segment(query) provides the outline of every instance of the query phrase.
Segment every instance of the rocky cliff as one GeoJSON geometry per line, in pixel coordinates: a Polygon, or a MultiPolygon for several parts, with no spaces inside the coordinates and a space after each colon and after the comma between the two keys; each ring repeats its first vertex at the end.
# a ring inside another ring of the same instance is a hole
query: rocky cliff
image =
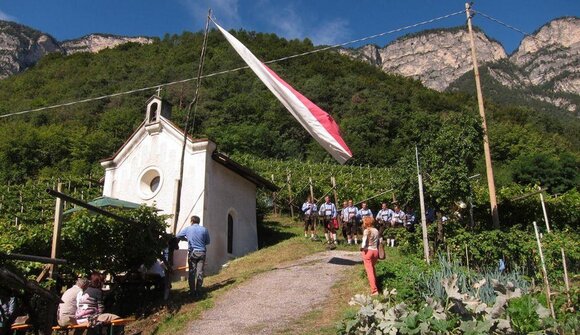
{"type": "MultiPolygon", "coordinates": [[[[412,77],[421,81],[426,86],[439,91],[443,91],[455,80],[472,68],[469,38],[465,29],[453,28],[424,31],[420,33],[406,36],[395,41],[382,48],[372,45],[368,45],[355,50],[344,49],[340,52],[380,67],[383,71],[412,77]]],[[[501,44],[489,38],[480,31],[475,31],[476,47],[478,51],[478,60],[482,63],[503,59],[507,56],[501,44]]]]}
{"type": "Polygon", "coordinates": [[[43,56],[48,53],[62,51],[57,41],[51,36],[16,23],[5,21],[0,21],[0,79],[5,78],[11,75],[19,72],[33,65],[43,56]]]}
{"type": "MultiPolygon", "coordinates": [[[[523,39],[519,47],[508,59],[487,64],[482,69],[482,80],[485,81],[484,90],[488,93],[488,97],[503,103],[522,104],[537,107],[540,102],[549,104],[561,109],[575,114],[580,117],[580,19],[576,17],[566,17],[551,21],[532,34],[523,39]],[[514,96],[520,96],[519,100],[514,100],[514,96]]],[[[449,89],[467,91],[472,90],[473,84],[470,74],[466,75],[450,85],[449,89]]]]}
{"type": "Polygon", "coordinates": [[[516,52],[510,56],[510,61],[518,67],[520,72],[524,74],[523,83],[527,85],[543,85],[547,84],[552,91],[580,94],[580,18],[568,17],[552,21],[540,28],[536,33],[524,38],[516,52]]]}
{"type": "Polygon", "coordinates": [[[12,22],[0,20],[0,80],[14,74],[18,73],[35,64],[45,55],[52,52],[61,52],[67,54],[72,54],[78,52],[98,52],[106,48],[113,48],[121,44],[132,42],[144,44],[152,43],[153,39],[145,37],[129,37],[100,34],[92,34],[78,39],[65,41],[61,43],[49,35],[29,27],[12,22]]]}
{"type": "Polygon", "coordinates": [[[151,38],[143,37],[129,37],[101,34],[91,34],[78,39],[63,41],[60,45],[67,54],[73,54],[79,52],[90,52],[95,53],[108,48],[113,48],[119,45],[130,42],[142,44],[149,44],[155,41],[151,38]]]}
{"type": "MultiPolygon", "coordinates": [[[[344,49],[339,52],[381,67],[383,71],[412,77],[422,81],[424,85],[439,91],[445,90],[449,84],[471,69],[472,66],[468,35],[465,29],[458,28],[423,31],[419,33],[402,37],[382,48],[372,45],[364,46],[358,49],[344,49]]],[[[501,44],[489,38],[482,32],[478,30],[475,34],[476,47],[478,51],[478,60],[482,63],[499,60],[507,57],[506,53],[501,44]]]]}
{"type": "MultiPolygon", "coordinates": [[[[523,90],[520,96],[546,102],[559,108],[573,112],[578,110],[577,98],[580,92],[580,19],[576,17],[567,17],[551,21],[532,34],[523,39],[519,47],[511,56],[507,56],[501,44],[489,38],[478,29],[475,34],[478,62],[482,70],[482,76],[488,76],[487,84],[493,86],[494,91],[502,91],[501,87],[513,90],[523,90]]],[[[448,89],[472,91],[474,86],[464,77],[473,76],[470,46],[466,28],[458,28],[430,30],[402,37],[382,48],[372,45],[367,45],[357,49],[341,49],[339,52],[379,67],[384,71],[418,79],[426,86],[439,91],[448,89]]]]}

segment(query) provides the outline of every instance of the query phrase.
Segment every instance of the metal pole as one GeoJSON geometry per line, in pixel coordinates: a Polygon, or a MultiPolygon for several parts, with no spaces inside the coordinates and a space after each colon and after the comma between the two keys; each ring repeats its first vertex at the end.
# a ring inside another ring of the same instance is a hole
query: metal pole
{"type": "Polygon", "coordinates": [[[541,263],[542,267],[542,271],[545,285],[546,285],[546,294],[547,302],[551,312],[552,317],[555,318],[555,315],[553,306],[551,300],[551,292],[548,277],[546,268],[542,249],[541,244],[536,222],[534,220],[533,224],[535,232],[541,263]]]}
{"type": "Polygon", "coordinates": [[[137,222],[120,216],[84,202],[71,197],[65,194],[51,189],[47,189],[46,192],[51,195],[58,198],[85,208],[90,211],[112,218],[121,222],[133,224],[138,224],[137,222]]]}
{"type": "Polygon", "coordinates": [[[421,218],[421,222],[423,242],[424,256],[427,263],[430,264],[429,251],[428,239],[426,219],[425,205],[424,201],[422,176],[420,172],[419,160],[418,155],[418,149],[415,145],[416,157],[416,161],[418,178],[419,194],[420,202],[421,218]]]}
{"type": "Polygon", "coordinates": [[[549,233],[551,232],[549,224],[548,217],[545,205],[543,194],[543,189],[540,187],[538,187],[541,192],[539,193],[544,217],[545,222],[548,234],[549,233]]]}
{"type": "MultiPolygon", "coordinates": [[[[61,228],[62,224],[63,212],[64,206],[62,198],[56,198],[55,210],[53,231],[51,253],[51,259],[56,259],[59,253],[60,245],[61,228]]],[[[50,278],[54,278],[57,272],[57,265],[53,264],[50,269],[50,278]]],[[[59,182],[57,186],[58,193],[62,191],[62,183],[59,182]]]]}
{"type": "Polygon", "coordinates": [[[467,2],[465,5],[467,18],[468,30],[470,39],[472,59],[474,70],[478,104],[480,116],[482,120],[484,153],[485,157],[487,177],[491,210],[493,224],[496,229],[500,228],[499,216],[498,212],[494,178],[489,143],[486,119],[482,94],[478,67],[471,18],[472,18],[471,11],[471,5],[467,2]]]}
{"type": "MultiPolygon", "coordinates": [[[[201,85],[201,79],[205,57],[207,41],[209,30],[209,24],[211,17],[211,9],[209,9],[205,27],[205,31],[198,68],[196,87],[193,99],[189,105],[185,123],[180,163],[179,175],[177,182],[176,192],[177,196],[175,200],[173,223],[172,231],[175,235],[179,219],[179,214],[181,205],[181,201],[184,167],[185,152],[189,130],[189,120],[191,112],[193,106],[197,107],[197,102],[199,94],[199,89],[201,85]]],[[[195,124],[195,111],[194,114],[192,129],[195,124]]]]}

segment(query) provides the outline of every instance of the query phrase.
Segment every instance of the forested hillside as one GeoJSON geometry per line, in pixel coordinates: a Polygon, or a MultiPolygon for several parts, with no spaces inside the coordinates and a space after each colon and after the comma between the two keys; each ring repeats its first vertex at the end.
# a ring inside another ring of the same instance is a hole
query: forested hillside
{"type": "MultiPolygon", "coordinates": [[[[414,167],[414,146],[418,144],[426,170],[434,180],[462,179],[483,169],[479,120],[475,98],[463,93],[441,93],[425,88],[420,82],[383,73],[375,67],[352,60],[333,51],[326,51],[271,64],[275,72],[334,117],[340,125],[345,139],[355,156],[350,164],[378,165],[411,172],[414,167]]],[[[0,183],[17,183],[39,176],[58,176],[64,174],[102,176],[102,171],[97,161],[112,155],[143,119],[145,102],[155,91],[151,90],[77,105],[0,119],[0,183]]],[[[127,44],[95,54],[79,53],[72,55],[50,54],[24,73],[0,81],[0,115],[195,77],[202,39],[200,32],[165,37],[149,45],[127,44]]],[[[248,69],[204,78],[194,126],[194,136],[208,136],[217,142],[221,151],[232,154],[249,154],[264,158],[293,159],[330,162],[332,158],[318,146],[256,77],[248,69]]],[[[499,185],[515,181],[525,184],[542,183],[556,193],[578,186],[579,141],[580,121],[542,112],[533,108],[488,104],[490,139],[499,185]]],[[[239,31],[234,34],[262,60],[270,60],[314,49],[310,40],[286,40],[271,34],[239,31]]],[[[232,69],[244,65],[222,36],[213,30],[209,37],[205,74],[232,69]]],[[[193,96],[193,81],[164,88],[161,94],[174,105],[173,121],[182,126],[186,108],[193,96]]]]}

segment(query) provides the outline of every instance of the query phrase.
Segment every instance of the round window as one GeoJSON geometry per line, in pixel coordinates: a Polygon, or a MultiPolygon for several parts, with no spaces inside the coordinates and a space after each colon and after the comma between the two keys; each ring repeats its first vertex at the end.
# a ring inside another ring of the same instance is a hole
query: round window
{"type": "Polygon", "coordinates": [[[144,199],[150,199],[156,195],[160,191],[162,184],[162,179],[161,174],[159,170],[155,168],[148,168],[142,172],[139,178],[138,188],[140,196],[144,199]]]}
{"type": "Polygon", "coordinates": [[[153,178],[150,183],[150,190],[151,192],[155,192],[159,187],[160,181],[160,176],[157,176],[153,178]]]}

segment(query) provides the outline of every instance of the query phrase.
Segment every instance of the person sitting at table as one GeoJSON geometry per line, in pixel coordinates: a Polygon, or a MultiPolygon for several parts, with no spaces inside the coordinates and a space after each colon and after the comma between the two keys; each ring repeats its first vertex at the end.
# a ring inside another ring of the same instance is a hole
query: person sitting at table
{"type": "Polygon", "coordinates": [[[77,298],[77,309],[75,315],[78,324],[94,321],[106,323],[119,318],[116,314],[104,313],[103,294],[102,290],[103,282],[103,276],[98,272],[93,272],[89,279],[89,285],[85,290],[78,293],[77,298]]]}
{"type": "Polygon", "coordinates": [[[77,278],[77,280],[75,285],[65,291],[61,298],[62,303],[60,303],[58,308],[57,319],[59,325],[63,327],[76,324],[77,322],[76,318],[77,302],[77,298],[78,294],[88,288],[89,283],[88,279],[84,277],[77,278]]]}

